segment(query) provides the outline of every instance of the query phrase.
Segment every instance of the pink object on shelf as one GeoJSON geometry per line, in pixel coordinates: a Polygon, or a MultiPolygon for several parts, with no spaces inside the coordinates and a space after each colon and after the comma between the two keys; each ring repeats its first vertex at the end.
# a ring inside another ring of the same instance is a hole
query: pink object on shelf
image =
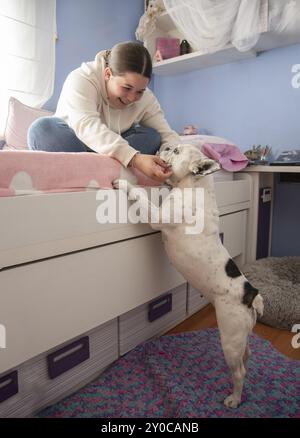
{"type": "Polygon", "coordinates": [[[157,38],[156,39],[156,50],[159,51],[163,59],[167,59],[175,57],[180,55],[180,40],[176,38],[171,38],[159,37],[157,38]]]}

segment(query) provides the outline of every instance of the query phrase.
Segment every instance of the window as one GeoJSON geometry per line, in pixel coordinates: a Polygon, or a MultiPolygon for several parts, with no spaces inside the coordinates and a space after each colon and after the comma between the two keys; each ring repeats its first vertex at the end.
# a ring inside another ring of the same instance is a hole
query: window
{"type": "Polygon", "coordinates": [[[3,131],[6,119],[8,98],[14,96],[25,104],[39,108],[50,98],[53,92],[55,67],[56,5],[56,0],[0,0],[0,57],[1,61],[0,74],[0,135],[3,131]]]}

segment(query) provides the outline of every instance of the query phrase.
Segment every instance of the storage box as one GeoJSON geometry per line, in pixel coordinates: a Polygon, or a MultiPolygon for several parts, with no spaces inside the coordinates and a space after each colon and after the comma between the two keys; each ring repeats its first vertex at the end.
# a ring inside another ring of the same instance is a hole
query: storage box
{"type": "Polygon", "coordinates": [[[76,339],[59,346],[52,350],[31,359],[12,370],[0,376],[0,418],[15,417],[27,417],[47,406],[54,403],[83,386],[97,376],[110,364],[118,358],[118,328],[117,319],[114,319],[76,339]]]}
{"type": "Polygon", "coordinates": [[[174,38],[167,38],[159,37],[157,38],[156,39],[156,50],[158,50],[163,59],[167,59],[175,57],[180,55],[180,39],[174,38]]]}
{"type": "Polygon", "coordinates": [[[156,335],[162,334],[181,322],[186,318],[186,307],[187,285],[188,284],[184,283],[157,298],[130,311],[119,317],[119,340],[120,354],[122,355],[129,351],[141,343],[156,335]]]}

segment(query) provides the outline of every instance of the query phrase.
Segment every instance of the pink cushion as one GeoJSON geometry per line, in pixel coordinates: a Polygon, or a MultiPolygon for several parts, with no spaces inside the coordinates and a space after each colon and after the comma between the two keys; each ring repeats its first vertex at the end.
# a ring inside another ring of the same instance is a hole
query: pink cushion
{"type": "Polygon", "coordinates": [[[52,115],[53,113],[45,110],[31,107],[24,104],[19,101],[14,97],[10,97],[8,107],[8,113],[5,130],[4,134],[6,142],[4,149],[21,150],[28,149],[27,140],[27,133],[28,129],[33,122],[40,117],[52,115]]]}
{"type": "Polygon", "coordinates": [[[207,143],[202,146],[201,150],[204,154],[210,158],[219,162],[224,170],[233,172],[243,170],[248,164],[248,160],[246,156],[242,153],[240,151],[238,147],[234,145],[224,144],[207,143]]]}
{"type": "Polygon", "coordinates": [[[238,171],[244,169],[248,164],[248,159],[233,142],[225,138],[207,135],[182,135],[180,137],[182,143],[192,144],[200,148],[204,154],[210,158],[219,162],[224,170],[232,172],[238,171]]]}

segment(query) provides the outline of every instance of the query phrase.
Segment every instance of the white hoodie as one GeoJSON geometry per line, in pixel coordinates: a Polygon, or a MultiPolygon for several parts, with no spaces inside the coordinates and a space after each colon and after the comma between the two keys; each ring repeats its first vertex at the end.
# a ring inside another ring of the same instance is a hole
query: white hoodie
{"type": "Polygon", "coordinates": [[[133,103],[121,110],[114,108],[109,104],[104,78],[105,60],[105,50],[97,54],[94,62],[83,63],[81,67],[71,72],[65,82],[59,99],[55,116],[61,118],[74,130],[77,137],[91,149],[96,152],[114,157],[126,167],[137,152],[120,134],[126,131],[135,123],[140,123],[144,126],[153,128],[161,134],[161,144],[180,144],[180,138],[176,132],[172,131],[166,120],[157,100],[151,91],[147,88],[140,100],[133,103]]]}

